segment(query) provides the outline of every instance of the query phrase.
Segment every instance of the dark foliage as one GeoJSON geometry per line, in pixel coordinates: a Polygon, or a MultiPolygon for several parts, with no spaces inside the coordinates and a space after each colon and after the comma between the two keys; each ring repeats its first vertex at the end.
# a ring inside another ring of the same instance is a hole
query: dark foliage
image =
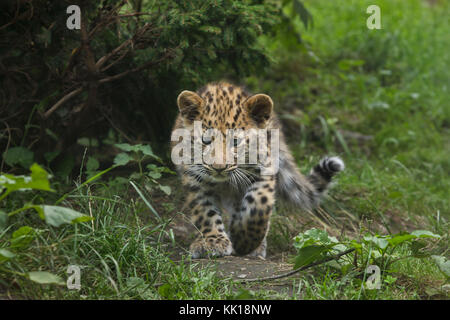
{"type": "Polygon", "coordinates": [[[178,92],[184,88],[194,89],[209,81],[225,77],[236,80],[245,75],[261,73],[268,62],[263,49],[257,45],[257,36],[270,32],[280,20],[280,8],[275,1],[205,0],[179,1],[174,0],[160,1],[81,1],[7,0],[0,3],[0,115],[2,126],[2,151],[16,145],[33,150],[40,162],[51,159],[62,162],[65,154],[78,150],[73,148],[80,137],[95,137],[101,142],[111,129],[115,132],[116,140],[129,142],[150,141],[153,145],[166,144],[176,111],[175,99],[178,92]],[[81,7],[81,30],[70,30],[66,27],[67,7],[75,3],[81,7]]]}

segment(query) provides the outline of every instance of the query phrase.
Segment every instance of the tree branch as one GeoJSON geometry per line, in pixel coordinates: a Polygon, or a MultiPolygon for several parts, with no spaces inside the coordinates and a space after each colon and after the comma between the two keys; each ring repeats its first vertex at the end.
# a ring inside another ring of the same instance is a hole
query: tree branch
{"type": "Polygon", "coordinates": [[[44,119],[46,119],[54,112],[63,104],[75,96],[79,94],[83,91],[83,87],[77,89],[72,91],[66,95],[62,98],[56,103],[48,110],[43,114],[44,119]]]}

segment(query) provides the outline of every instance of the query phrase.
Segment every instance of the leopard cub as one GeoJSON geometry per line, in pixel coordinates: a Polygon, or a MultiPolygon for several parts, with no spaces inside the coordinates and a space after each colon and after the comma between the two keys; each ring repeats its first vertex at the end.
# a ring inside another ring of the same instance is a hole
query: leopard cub
{"type": "Polygon", "coordinates": [[[269,223],[277,194],[291,202],[295,206],[310,210],[319,204],[321,197],[326,191],[334,175],[344,169],[344,162],[339,157],[324,157],[306,177],[300,173],[285,141],[280,124],[274,111],[272,98],[265,94],[250,94],[241,87],[225,82],[209,84],[196,92],[184,91],[179,94],[177,101],[179,112],[172,133],[172,159],[181,157],[184,161],[174,161],[186,192],[185,212],[189,212],[192,222],[198,231],[198,235],[189,248],[193,259],[207,256],[244,255],[249,254],[266,257],[266,238],[269,228],[269,223]],[[188,141],[187,148],[180,148],[180,128],[188,141]],[[227,231],[224,226],[224,214],[228,215],[227,231]],[[230,140],[230,131],[234,134],[230,140]],[[255,144],[258,149],[251,149],[255,144]]]}

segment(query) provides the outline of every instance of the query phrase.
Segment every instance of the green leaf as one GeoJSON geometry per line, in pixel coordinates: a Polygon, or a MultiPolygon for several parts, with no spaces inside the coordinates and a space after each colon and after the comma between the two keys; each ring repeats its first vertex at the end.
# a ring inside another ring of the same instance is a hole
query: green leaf
{"type": "Polygon", "coordinates": [[[412,232],[411,233],[411,234],[416,236],[420,238],[441,238],[441,236],[433,233],[429,231],[425,230],[416,230],[412,232]]]}
{"type": "Polygon", "coordinates": [[[7,260],[11,259],[15,257],[15,254],[11,252],[6,249],[2,248],[0,248],[0,263],[1,263],[7,260]]]}
{"type": "Polygon", "coordinates": [[[48,272],[42,271],[35,271],[31,272],[28,272],[27,275],[30,280],[37,283],[42,284],[50,284],[65,285],[64,281],[58,276],[48,272]]]}
{"type": "Polygon", "coordinates": [[[34,206],[36,210],[40,213],[41,218],[45,219],[46,223],[55,227],[58,227],[63,224],[76,223],[83,221],[89,221],[94,218],[84,215],[77,211],[65,207],[44,205],[42,206],[34,206]]]}
{"type": "Polygon", "coordinates": [[[133,158],[127,154],[125,153],[121,153],[117,155],[116,156],[114,159],[114,164],[117,165],[121,166],[125,165],[131,161],[133,161],[133,158]]]}
{"type": "Polygon", "coordinates": [[[168,186],[159,185],[159,187],[166,195],[170,195],[171,193],[171,188],[168,186]]]}
{"type": "Polygon", "coordinates": [[[321,254],[329,250],[329,246],[320,246],[312,245],[300,249],[295,259],[294,269],[296,269],[303,266],[311,263],[315,261],[323,255],[321,254]]]}
{"type": "Polygon", "coordinates": [[[33,189],[48,191],[55,191],[50,188],[50,186],[48,179],[48,173],[37,164],[33,164],[30,168],[31,172],[31,176],[17,176],[6,174],[0,176],[0,186],[7,189],[7,192],[28,190],[33,189]]]}
{"type": "Polygon", "coordinates": [[[145,155],[152,156],[150,157],[158,158],[153,152],[150,146],[148,145],[144,145],[140,147],[139,150],[145,155]]]}
{"type": "Polygon", "coordinates": [[[22,248],[26,247],[33,241],[35,232],[34,229],[28,226],[23,226],[17,230],[13,233],[10,240],[11,244],[11,248],[22,248]]]}
{"type": "Polygon", "coordinates": [[[162,174],[160,172],[156,171],[150,171],[152,172],[148,172],[148,176],[149,176],[154,179],[158,179],[161,178],[162,174]]]}
{"type": "Polygon", "coordinates": [[[395,246],[401,243],[409,241],[416,238],[416,236],[412,234],[406,233],[402,233],[400,234],[399,234],[391,236],[391,238],[386,240],[393,246],[395,246]]]}
{"type": "Polygon", "coordinates": [[[86,163],[86,169],[88,172],[92,172],[98,169],[99,167],[99,163],[97,159],[93,157],[89,157],[88,161],[86,163]]]}
{"type": "Polygon", "coordinates": [[[30,167],[31,173],[32,183],[28,186],[29,188],[42,190],[49,191],[54,191],[54,190],[50,188],[50,184],[48,179],[49,175],[45,170],[35,163],[30,167]]]}
{"type": "Polygon", "coordinates": [[[87,147],[98,147],[99,144],[97,139],[93,138],[81,137],[83,138],[79,138],[77,141],[78,144],[87,147]]]}
{"type": "Polygon", "coordinates": [[[335,237],[330,237],[326,231],[314,228],[312,228],[300,234],[294,238],[294,246],[298,249],[308,246],[313,245],[330,245],[332,244],[335,245],[339,243],[335,237]]]}
{"type": "Polygon", "coordinates": [[[364,235],[364,241],[368,243],[372,243],[378,248],[382,250],[386,249],[389,244],[389,242],[384,238],[377,236],[366,235],[365,237],[364,235]]]}
{"type": "Polygon", "coordinates": [[[114,146],[124,151],[129,152],[133,151],[137,152],[138,150],[138,146],[140,145],[135,145],[133,146],[127,143],[122,143],[124,144],[115,144],[114,146]]]}
{"type": "Polygon", "coordinates": [[[439,268],[442,273],[448,278],[450,278],[450,259],[449,261],[446,257],[442,256],[433,255],[432,258],[439,268]]]}
{"type": "Polygon", "coordinates": [[[3,153],[3,157],[5,161],[8,165],[12,167],[16,165],[20,165],[24,168],[29,168],[33,162],[34,157],[34,153],[26,148],[22,147],[12,147],[3,153]]]}
{"type": "Polygon", "coordinates": [[[77,143],[80,145],[89,147],[88,146],[90,145],[89,140],[89,138],[83,137],[78,139],[77,138],[77,143]]]}

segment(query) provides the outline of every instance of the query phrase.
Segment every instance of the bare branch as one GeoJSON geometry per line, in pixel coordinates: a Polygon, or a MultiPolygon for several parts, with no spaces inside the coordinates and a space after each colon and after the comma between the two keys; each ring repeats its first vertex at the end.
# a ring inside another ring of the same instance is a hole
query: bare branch
{"type": "Polygon", "coordinates": [[[244,283],[253,282],[265,281],[278,279],[290,276],[301,271],[303,271],[310,268],[330,261],[339,259],[341,256],[346,255],[356,250],[353,248],[342,252],[334,256],[329,257],[324,259],[320,261],[315,262],[286,273],[280,275],[265,277],[259,278],[247,279],[239,280],[238,282],[244,283]]]}
{"type": "Polygon", "coordinates": [[[62,105],[67,101],[79,94],[83,91],[83,87],[77,89],[72,91],[66,95],[62,98],[56,103],[48,110],[44,113],[43,117],[46,119],[55,111],[62,105]]]}

